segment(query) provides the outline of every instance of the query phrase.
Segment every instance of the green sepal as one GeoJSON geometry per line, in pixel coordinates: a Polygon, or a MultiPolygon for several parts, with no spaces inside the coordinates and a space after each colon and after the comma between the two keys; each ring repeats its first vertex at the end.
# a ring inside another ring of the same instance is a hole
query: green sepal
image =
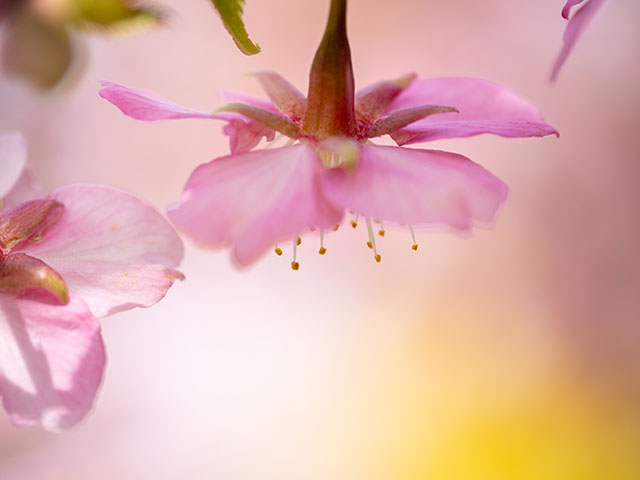
{"type": "Polygon", "coordinates": [[[221,18],[225,27],[231,36],[239,50],[246,55],[253,55],[259,53],[261,50],[259,46],[250,40],[242,19],[244,0],[211,0],[214,6],[221,18]]]}

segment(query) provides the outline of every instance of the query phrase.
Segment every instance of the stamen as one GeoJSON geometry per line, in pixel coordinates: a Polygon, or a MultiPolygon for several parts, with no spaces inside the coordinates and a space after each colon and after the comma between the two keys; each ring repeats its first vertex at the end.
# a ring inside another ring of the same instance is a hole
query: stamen
{"type": "Polygon", "coordinates": [[[384,237],[385,235],[385,231],[384,227],[383,222],[381,219],[379,222],[380,226],[380,230],[378,232],[379,236],[384,237]]]}
{"type": "Polygon", "coordinates": [[[324,246],[324,233],[321,229],[320,234],[320,247],[318,252],[320,255],[324,255],[326,252],[327,251],[325,247],[324,246]]]}
{"type": "Polygon", "coordinates": [[[275,246],[274,252],[279,256],[281,256],[283,253],[282,249],[278,247],[277,243],[275,246]]]}
{"type": "Polygon", "coordinates": [[[333,227],[333,230],[334,232],[338,230],[340,225],[335,225],[337,226],[333,227]]]}
{"type": "Polygon", "coordinates": [[[300,269],[299,263],[295,260],[297,260],[297,246],[299,245],[298,241],[300,240],[300,237],[295,238],[292,243],[293,245],[293,259],[291,263],[291,268],[296,271],[300,269]]]}
{"type": "Polygon", "coordinates": [[[411,247],[414,251],[417,251],[418,247],[413,229],[411,225],[409,225],[409,228],[411,235],[413,243],[411,247]]]}
{"type": "Polygon", "coordinates": [[[302,241],[300,236],[298,236],[296,242],[298,246],[301,245],[302,241]]]}
{"type": "Polygon", "coordinates": [[[378,254],[376,246],[375,239],[371,222],[369,217],[365,217],[369,239],[367,246],[372,249],[374,254],[374,258],[379,264],[381,260],[381,255],[378,254]]]}
{"type": "Polygon", "coordinates": [[[351,220],[351,224],[352,228],[356,228],[358,224],[359,214],[355,214],[355,217],[351,220]]]}

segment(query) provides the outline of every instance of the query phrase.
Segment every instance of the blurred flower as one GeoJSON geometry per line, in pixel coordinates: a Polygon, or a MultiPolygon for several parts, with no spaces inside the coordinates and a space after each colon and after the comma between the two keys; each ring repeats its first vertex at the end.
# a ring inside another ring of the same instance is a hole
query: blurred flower
{"type": "Polygon", "coordinates": [[[568,0],[562,10],[562,16],[569,21],[563,37],[563,46],[552,68],[551,81],[555,81],[557,78],[561,69],[582,33],[606,0],[568,0]],[[570,12],[573,7],[584,2],[584,5],[569,19],[570,12]]]}
{"type": "Polygon", "coordinates": [[[82,31],[91,30],[101,32],[111,32],[157,24],[162,20],[162,14],[156,9],[136,6],[136,2],[131,0],[2,0],[0,7],[0,23],[6,22],[7,26],[2,47],[2,65],[7,74],[22,78],[41,88],[50,88],[57,84],[68,70],[72,62],[73,56],[72,40],[69,32],[70,28],[82,31]]]}
{"type": "Polygon", "coordinates": [[[354,94],[354,83],[346,27],[346,1],[333,1],[325,34],[312,64],[307,98],[277,73],[266,71],[255,72],[272,103],[231,94],[231,102],[213,115],[180,107],[150,93],[106,82],[99,94],[135,119],[150,121],[183,118],[215,118],[229,121],[224,131],[231,138],[231,154],[198,167],[189,178],[179,204],[168,211],[170,219],[198,242],[208,246],[232,246],[235,263],[244,266],[256,260],[269,246],[276,244],[276,253],[281,254],[280,241],[293,239],[293,269],[300,268],[295,255],[301,234],[309,228],[320,230],[320,254],[325,254],[323,231],[337,227],[346,209],[364,217],[368,232],[368,245],[379,262],[372,220],[380,222],[379,234],[384,235],[383,220],[408,225],[413,237],[412,225],[443,224],[459,232],[468,232],[475,224],[491,222],[507,196],[507,187],[499,179],[464,156],[447,152],[373,145],[369,139],[388,134],[400,145],[443,138],[466,137],[488,132],[506,137],[544,136],[558,132],[544,121],[537,108],[505,88],[484,80],[465,78],[416,79],[412,74],[396,80],[380,82],[354,94]],[[264,137],[272,139],[277,132],[290,138],[288,147],[250,151],[264,137]]]}
{"type": "Polygon", "coordinates": [[[105,364],[105,355],[98,318],[135,307],[148,307],[159,301],[176,279],[183,279],[183,274],[174,269],[180,262],[183,254],[181,241],[166,220],[153,209],[129,194],[104,186],[78,184],[59,188],[47,196],[13,206],[14,202],[36,190],[25,171],[26,151],[24,139],[19,134],[1,134],[0,139],[0,165],[4,175],[0,186],[0,194],[6,208],[0,208],[0,360],[0,395],[13,423],[19,427],[40,423],[48,430],[62,430],[74,426],[85,416],[91,407],[101,381],[105,364]]]}

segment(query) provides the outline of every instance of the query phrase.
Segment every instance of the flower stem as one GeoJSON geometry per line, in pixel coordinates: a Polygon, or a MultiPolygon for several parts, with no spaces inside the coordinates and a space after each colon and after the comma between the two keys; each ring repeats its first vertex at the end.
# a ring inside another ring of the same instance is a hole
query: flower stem
{"type": "Polygon", "coordinates": [[[307,100],[307,107],[303,121],[302,129],[305,134],[321,139],[333,135],[353,136],[356,132],[356,126],[354,106],[354,81],[349,44],[346,29],[346,18],[347,0],[332,0],[327,24],[324,35],[316,53],[311,67],[307,100]]]}

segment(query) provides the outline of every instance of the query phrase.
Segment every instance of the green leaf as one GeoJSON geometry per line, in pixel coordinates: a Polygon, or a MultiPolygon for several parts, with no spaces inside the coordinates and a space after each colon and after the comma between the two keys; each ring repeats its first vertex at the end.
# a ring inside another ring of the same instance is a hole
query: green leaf
{"type": "Polygon", "coordinates": [[[151,8],[141,6],[137,6],[135,1],[127,0],[72,0],[70,3],[68,21],[75,26],[80,28],[99,27],[113,27],[117,28],[124,27],[137,27],[142,26],[155,25],[162,22],[164,15],[158,10],[151,8]]]}
{"type": "Polygon", "coordinates": [[[250,40],[242,19],[244,0],[211,0],[214,6],[218,12],[226,28],[230,34],[237,47],[246,55],[253,55],[260,52],[260,47],[250,40]]]}

